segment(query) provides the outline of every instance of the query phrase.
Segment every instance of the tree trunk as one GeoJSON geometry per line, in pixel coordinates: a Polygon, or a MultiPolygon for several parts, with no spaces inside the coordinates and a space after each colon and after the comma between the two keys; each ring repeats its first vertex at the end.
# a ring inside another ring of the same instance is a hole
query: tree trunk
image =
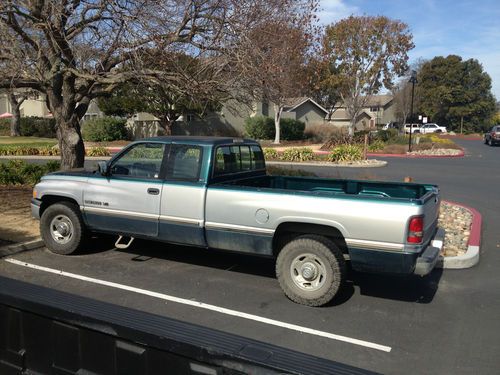
{"type": "Polygon", "coordinates": [[[280,123],[283,107],[275,104],[274,107],[275,114],[274,118],[275,122],[275,137],[274,144],[279,144],[280,142],[280,123]]]}
{"type": "Polygon", "coordinates": [[[350,121],[348,128],[348,134],[351,138],[352,137],[354,136],[354,132],[356,120],[355,118],[352,118],[350,121]]]}
{"type": "Polygon", "coordinates": [[[171,119],[163,117],[160,117],[160,125],[163,130],[164,130],[164,134],[169,137],[172,133],[172,128],[175,122],[175,120],[171,120],[171,119]]]}
{"type": "Polygon", "coordinates": [[[80,168],[84,167],[85,150],[83,140],[81,134],[78,116],[74,115],[68,120],[56,118],[57,126],[57,134],[61,156],[61,169],[65,170],[75,168],[80,168]]]}
{"type": "Polygon", "coordinates": [[[19,136],[21,135],[20,130],[20,116],[21,118],[19,106],[18,108],[17,106],[12,108],[13,112],[13,116],[11,119],[10,136],[13,137],[19,136]]]}
{"type": "Polygon", "coordinates": [[[20,120],[21,116],[20,111],[20,107],[26,98],[20,98],[20,101],[13,92],[8,92],[8,98],[11,106],[13,118],[11,119],[10,136],[14,137],[16,136],[20,136],[20,120]]]}

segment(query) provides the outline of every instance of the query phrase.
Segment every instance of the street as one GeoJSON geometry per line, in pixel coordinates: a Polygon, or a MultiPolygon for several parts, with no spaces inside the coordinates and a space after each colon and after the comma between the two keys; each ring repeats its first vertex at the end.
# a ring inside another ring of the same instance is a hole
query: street
{"type": "Polygon", "coordinates": [[[480,141],[455,140],[466,150],[464,158],[430,158],[424,159],[386,158],[388,166],[379,168],[300,167],[324,177],[389,180],[401,181],[408,176],[419,182],[439,184],[443,199],[475,207],[483,216],[483,227],[480,263],[473,268],[462,270],[436,270],[426,278],[401,278],[350,272],[346,288],[330,305],[320,308],[305,307],[292,302],[285,297],[274,276],[274,260],[212,250],[199,249],[136,240],[130,248],[123,250],[113,249],[113,239],[95,240],[87,253],[76,256],[59,256],[42,249],[22,253],[0,261],[0,275],[208,327],[262,341],[365,369],[386,374],[398,374],[409,371],[421,374],[498,374],[500,370],[500,273],[500,236],[499,225],[500,147],[488,147],[480,141]]]}

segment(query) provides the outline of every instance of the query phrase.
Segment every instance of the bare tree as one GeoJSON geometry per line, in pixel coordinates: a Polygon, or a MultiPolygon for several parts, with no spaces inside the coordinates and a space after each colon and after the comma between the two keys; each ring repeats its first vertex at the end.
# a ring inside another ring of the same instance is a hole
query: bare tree
{"type": "Polygon", "coordinates": [[[93,98],[111,93],[120,83],[141,77],[149,79],[154,78],[175,82],[180,77],[174,73],[148,69],[139,64],[146,50],[155,47],[171,53],[182,50],[198,58],[221,55],[237,42],[239,35],[286,12],[293,0],[163,0],[5,0],[0,3],[0,37],[5,47],[0,53],[0,88],[30,88],[45,94],[48,107],[56,120],[58,139],[62,157],[62,168],[82,167],[84,162],[84,146],[80,129],[80,122],[93,98]]]}
{"type": "Polygon", "coordinates": [[[239,55],[237,60],[240,64],[240,68],[245,74],[254,90],[257,98],[273,103],[274,108],[275,136],[274,143],[280,143],[280,122],[283,110],[290,98],[299,96],[304,93],[307,82],[306,66],[308,49],[312,43],[314,28],[314,12],[317,6],[317,2],[313,0],[297,1],[297,8],[289,9],[287,15],[292,13],[293,17],[282,17],[266,23],[246,34],[241,46],[238,50],[239,55]]]}
{"type": "Polygon", "coordinates": [[[11,106],[12,112],[10,135],[11,137],[20,136],[20,116],[21,118],[20,108],[23,103],[28,97],[27,95],[17,95],[14,91],[10,90],[6,93],[11,106]]]}
{"type": "Polygon", "coordinates": [[[336,87],[351,119],[348,133],[353,136],[356,120],[362,109],[372,95],[377,93],[383,87],[390,89],[394,77],[402,75],[407,69],[408,51],[414,47],[407,24],[381,16],[376,17],[368,16],[356,17],[351,15],[349,18],[342,20],[337,23],[326,27],[323,43],[323,55],[330,64],[335,67],[330,80],[331,84],[336,87]]]}

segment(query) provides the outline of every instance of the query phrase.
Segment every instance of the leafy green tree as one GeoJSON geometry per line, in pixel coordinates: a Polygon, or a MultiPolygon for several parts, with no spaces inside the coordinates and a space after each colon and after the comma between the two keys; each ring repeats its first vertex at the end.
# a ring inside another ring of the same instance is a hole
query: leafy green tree
{"type": "Polygon", "coordinates": [[[423,64],[418,76],[418,89],[421,94],[417,111],[430,117],[431,121],[444,125],[455,131],[460,130],[463,123],[463,131],[481,131],[488,127],[490,121],[495,111],[495,99],[491,91],[491,78],[483,69],[481,64],[476,59],[463,60],[460,56],[450,55],[446,57],[438,56],[423,64]]]}
{"type": "Polygon", "coordinates": [[[382,16],[351,16],[327,27],[322,42],[324,60],[328,67],[324,71],[328,73],[324,78],[326,82],[337,89],[351,119],[348,134],[353,135],[357,117],[371,95],[378,93],[384,87],[388,89],[392,88],[394,77],[403,75],[407,71],[408,51],[413,48],[412,35],[405,23],[382,16]]]}

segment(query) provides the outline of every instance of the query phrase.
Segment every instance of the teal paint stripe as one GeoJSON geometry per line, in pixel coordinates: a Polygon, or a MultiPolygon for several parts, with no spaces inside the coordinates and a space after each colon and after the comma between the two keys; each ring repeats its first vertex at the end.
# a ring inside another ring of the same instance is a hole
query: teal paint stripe
{"type": "Polygon", "coordinates": [[[292,195],[305,196],[313,198],[324,198],[347,199],[356,199],[366,201],[380,202],[394,204],[402,204],[420,206],[425,203],[416,199],[396,198],[370,197],[346,194],[344,193],[338,194],[334,193],[330,193],[294,190],[266,188],[257,187],[239,186],[236,188],[229,187],[228,185],[210,185],[208,189],[221,190],[225,190],[242,192],[243,191],[265,194],[292,195]]]}

